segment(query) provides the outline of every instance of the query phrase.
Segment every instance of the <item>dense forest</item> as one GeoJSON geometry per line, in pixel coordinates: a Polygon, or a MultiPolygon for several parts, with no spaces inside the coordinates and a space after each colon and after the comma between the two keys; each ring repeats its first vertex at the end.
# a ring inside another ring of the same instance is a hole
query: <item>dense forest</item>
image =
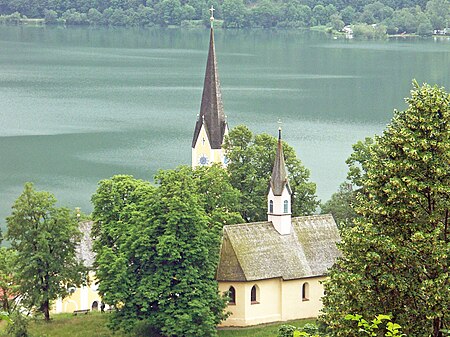
{"type": "Polygon", "coordinates": [[[340,32],[345,25],[353,24],[355,35],[361,30],[373,30],[374,34],[394,34],[415,33],[426,36],[436,30],[443,31],[450,24],[450,0],[444,0],[294,0],[0,0],[0,14],[3,22],[16,23],[25,18],[44,18],[47,24],[94,25],[129,26],[150,26],[154,25],[165,26],[190,26],[209,25],[209,8],[212,4],[216,8],[215,17],[227,28],[242,28],[255,27],[270,28],[274,27],[287,28],[307,28],[315,26],[325,26],[340,32]]]}

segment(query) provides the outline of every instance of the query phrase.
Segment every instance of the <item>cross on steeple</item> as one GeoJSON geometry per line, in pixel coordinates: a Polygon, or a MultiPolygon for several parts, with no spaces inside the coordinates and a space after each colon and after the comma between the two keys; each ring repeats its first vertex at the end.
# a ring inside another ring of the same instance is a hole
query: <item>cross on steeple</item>
{"type": "Polygon", "coordinates": [[[281,119],[278,119],[277,123],[278,125],[278,138],[281,139],[281,132],[282,128],[281,127],[282,123],[281,119]]]}
{"type": "Polygon", "coordinates": [[[213,28],[214,16],[214,12],[215,10],[212,4],[211,7],[209,10],[211,13],[210,21],[211,23],[211,28],[213,28]]]}

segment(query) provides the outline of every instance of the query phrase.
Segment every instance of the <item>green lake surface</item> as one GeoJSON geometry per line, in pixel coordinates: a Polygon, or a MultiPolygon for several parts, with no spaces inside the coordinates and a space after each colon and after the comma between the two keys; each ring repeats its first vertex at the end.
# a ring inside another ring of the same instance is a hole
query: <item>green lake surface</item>
{"type": "MultiPolygon", "coordinates": [[[[34,182],[37,189],[51,191],[63,205],[88,212],[92,210],[90,198],[100,180],[116,174],[129,174],[152,181],[156,171],[190,163],[192,137],[196,116],[199,112],[209,37],[208,29],[187,30],[175,29],[117,29],[78,27],[0,27],[0,228],[5,226],[4,218],[11,212],[11,206],[28,180],[34,182]]],[[[255,132],[265,132],[276,136],[278,119],[282,120],[285,140],[295,148],[299,157],[311,171],[311,180],[316,182],[318,196],[325,202],[345,179],[347,170],[345,163],[354,142],[380,133],[391,118],[394,109],[406,109],[404,98],[410,95],[412,79],[450,88],[450,39],[395,39],[379,41],[363,41],[339,39],[313,32],[257,30],[245,31],[217,30],[215,34],[217,57],[224,104],[230,127],[245,123],[255,132]]]]}

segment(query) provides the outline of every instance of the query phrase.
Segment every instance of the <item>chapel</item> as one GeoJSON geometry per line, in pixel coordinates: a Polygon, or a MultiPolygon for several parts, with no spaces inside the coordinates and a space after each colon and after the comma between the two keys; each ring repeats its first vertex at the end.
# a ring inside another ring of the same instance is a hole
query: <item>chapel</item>
{"type": "Polygon", "coordinates": [[[219,262],[216,277],[221,292],[228,292],[230,298],[227,309],[232,314],[220,325],[225,326],[243,326],[305,318],[317,317],[322,306],[323,287],[321,283],[326,277],[327,272],[340,254],[336,244],[340,239],[336,223],[331,215],[316,215],[296,217],[291,217],[291,192],[284,160],[280,129],[279,131],[277,151],[269,186],[267,205],[267,221],[224,226],[219,262]]]}

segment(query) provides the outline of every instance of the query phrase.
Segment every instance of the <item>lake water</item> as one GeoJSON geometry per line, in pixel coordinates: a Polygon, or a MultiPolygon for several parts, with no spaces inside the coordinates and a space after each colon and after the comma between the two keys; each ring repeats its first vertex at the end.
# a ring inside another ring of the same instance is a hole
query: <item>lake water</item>
{"type": "MultiPolygon", "coordinates": [[[[209,30],[72,28],[46,27],[14,27],[0,26],[0,224],[3,228],[12,203],[22,191],[24,182],[33,181],[37,189],[52,191],[61,204],[72,208],[79,206],[86,212],[91,212],[90,198],[99,180],[123,173],[151,181],[157,169],[173,168],[181,164],[190,164],[191,142],[196,116],[199,111],[209,36],[209,30]]],[[[311,180],[317,183],[317,194],[323,200],[327,200],[345,178],[347,169],[345,160],[351,152],[351,145],[365,137],[380,133],[391,118],[393,109],[405,109],[404,97],[409,96],[412,79],[450,88],[450,39],[403,39],[384,41],[335,40],[319,33],[283,31],[220,31],[216,33],[216,49],[225,110],[231,127],[245,123],[255,132],[265,132],[276,135],[278,118],[282,120],[285,140],[294,146],[303,163],[311,170],[311,180]]]]}

